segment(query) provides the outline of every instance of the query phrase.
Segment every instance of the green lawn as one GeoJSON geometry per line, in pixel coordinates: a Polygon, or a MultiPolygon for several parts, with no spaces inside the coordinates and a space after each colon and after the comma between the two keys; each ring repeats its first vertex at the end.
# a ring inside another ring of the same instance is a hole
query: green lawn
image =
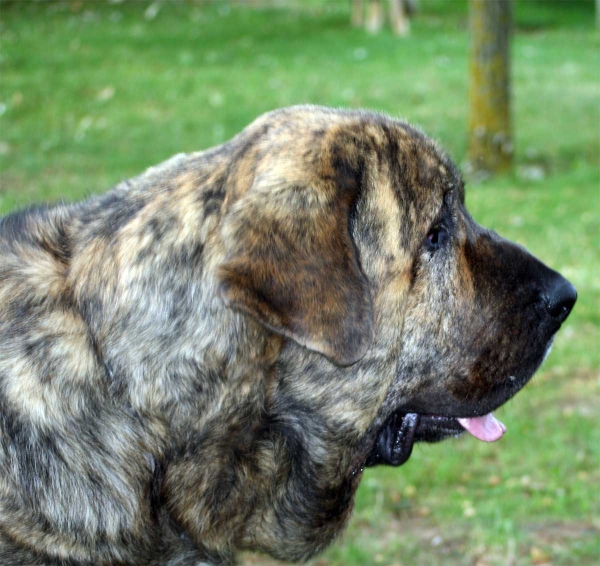
{"type": "MultiPolygon", "coordinates": [[[[349,26],[349,1],[290,0],[272,8],[252,8],[228,3],[56,2],[0,2],[0,213],[41,200],[75,199],[107,188],[178,152],[202,149],[228,139],[265,110],[292,104],[307,103],[379,109],[419,125],[446,146],[459,164],[465,161],[467,109],[467,31],[465,2],[458,0],[422,0],[409,39],[396,39],[387,29],[375,37],[349,26]]],[[[359,492],[353,521],[343,538],[313,564],[346,566],[380,564],[597,564],[600,559],[600,434],[597,421],[600,404],[600,40],[594,28],[594,2],[521,0],[517,2],[513,60],[516,163],[514,173],[468,187],[468,204],[478,221],[517,241],[571,279],[581,296],[542,371],[520,395],[496,413],[509,430],[498,444],[486,445],[470,438],[417,448],[404,468],[367,470],[359,492]]],[[[268,564],[263,557],[247,556],[247,563],[268,564]]]]}

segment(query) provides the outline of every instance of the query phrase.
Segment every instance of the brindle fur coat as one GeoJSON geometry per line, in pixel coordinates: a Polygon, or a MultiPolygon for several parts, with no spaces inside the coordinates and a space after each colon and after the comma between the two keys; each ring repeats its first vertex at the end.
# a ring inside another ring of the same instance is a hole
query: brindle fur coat
{"type": "Polygon", "coordinates": [[[454,164],[430,139],[409,125],[379,114],[304,106],[264,114],[230,142],[204,152],[178,156],[84,203],[33,208],[11,214],[0,220],[0,564],[57,566],[230,564],[239,549],[260,550],[285,560],[303,560],[326,547],[347,523],[365,463],[402,463],[385,445],[386,431],[409,452],[414,440],[435,440],[460,433],[454,417],[482,416],[505,402],[525,384],[544,358],[553,336],[575,301],[570,285],[519,247],[478,226],[465,211],[463,184],[454,164]],[[440,416],[442,426],[426,420],[432,414],[440,416]]]}

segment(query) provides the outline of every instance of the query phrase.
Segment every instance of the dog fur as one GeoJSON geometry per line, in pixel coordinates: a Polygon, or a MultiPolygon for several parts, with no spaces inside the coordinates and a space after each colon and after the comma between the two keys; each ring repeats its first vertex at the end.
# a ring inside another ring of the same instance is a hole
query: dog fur
{"type": "MultiPolygon", "coordinates": [[[[413,413],[460,417],[486,414],[514,395],[536,371],[571,304],[555,298],[567,283],[521,248],[478,226],[464,208],[464,185],[454,164],[428,137],[406,123],[375,113],[304,106],[280,110],[262,116],[232,140],[208,151],[178,156],[84,203],[33,208],[7,215],[0,224],[0,564],[55,566],[231,564],[239,550],[259,550],[285,560],[304,560],[325,548],[346,525],[364,466],[373,461],[374,446],[392,416],[413,413]]],[[[434,441],[459,432],[421,425],[414,439],[434,441]]]]}

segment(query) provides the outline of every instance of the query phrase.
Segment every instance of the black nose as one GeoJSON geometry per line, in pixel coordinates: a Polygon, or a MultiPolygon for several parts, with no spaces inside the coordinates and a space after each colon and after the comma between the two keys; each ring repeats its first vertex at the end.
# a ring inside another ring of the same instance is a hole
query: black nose
{"type": "Polygon", "coordinates": [[[546,306],[550,315],[560,323],[564,322],[570,313],[577,299],[577,292],[574,286],[568,281],[558,274],[551,282],[548,289],[548,293],[546,301],[546,306]]]}

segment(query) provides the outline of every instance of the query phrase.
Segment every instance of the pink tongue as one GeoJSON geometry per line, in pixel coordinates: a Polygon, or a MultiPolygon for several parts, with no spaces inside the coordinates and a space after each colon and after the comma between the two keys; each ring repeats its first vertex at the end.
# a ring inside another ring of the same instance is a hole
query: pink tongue
{"type": "Polygon", "coordinates": [[[485,442],[493,442],[499,440],[506,431],[505,425],[496,419],[491,412],[485,416],[473,418],[457,418],[458,422],[472,435],[478,439],[485,442]]]}

